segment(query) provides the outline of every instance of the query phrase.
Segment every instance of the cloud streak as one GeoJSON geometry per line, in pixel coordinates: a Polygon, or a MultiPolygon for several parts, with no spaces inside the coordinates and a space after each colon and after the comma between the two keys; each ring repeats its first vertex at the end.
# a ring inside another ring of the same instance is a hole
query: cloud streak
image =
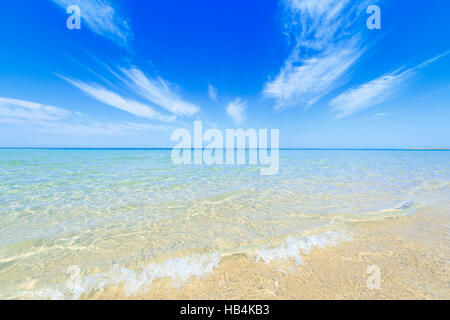
{"type": "Polygon", "coordinates": [[[41,132],[57,134],[81,134],[85,135],[94,134],[105,134],[110,135],[136,132],[169,130],[170,126],[166,126],[129,122],[110,123],[90,119],[79,113],[70,111],[63,108],[48,105],[24,100],[10,98],[0,97],[0,123],[4,125],[9,125],[29,127],[37,127],[41,132]]]}
{"type": "Polygon", "coordinates": [[[1,118],[15,119],[17,121],[49,121],[60,120],[69,116],[73,114],[69,111],[61,108],[43,104],[17,99],[8,98],[0,97],[0,114],[1,118]]]}
{"type": "Polygon", "coordinates": [[[361,11],[360,7],[350,6],[348,0],[287,0],[284,2],[287,19],[288,31],[295,37],[295,46],[277,76],[272,80],[266,83],[263,90],[263,95],[275,100],[275,110],[281,110],[285,108],[298,106],[309,107],[339,85],[338,81],[346,74],[359,58],[363,52],[359,35],[348,36],[354,18],[350,19],[352,13],[358,15],[361,11]]]}
{"type": "Polygon", "coordinates": [[[132,67],[128,69],[121,68],[121,70],[127,79],[125,81],[129,88],[142,97],[146,99],[150,102],[163,108],[175,115],[180,116],[192,116],[200,111],[199,107],[182,99],[175,93],[174,86],[167,81],[161,78],[151,79],[146,76],[141,70],[135,67],[132,67]]]}
{"type": "Polygon", "coordinates": [[[402,72],[396,71],[382,76],[362,85],[354,89],[348,90],[332,100],[331,99],[330,105],[335,113],[337,118],[342,118],[350,115],[354,113],[381,103],[392,97],[399,91],[405,87],[407,80],[411,78],[413,74],[413,70],[406,70],[402,72]]]}
{"type": "Polygon", "coordinates": [[[216,101],[217,101],[217,96],[218,92],[217,87],[216,89],[213,85],[209,84],[208,85],[208,96],[209,96],[211,100],[216,101]]]}
{"type": "Polygon", "coordinates": [[[228,114],[233,120],[236,124],[244,123],[245,119],[245,111],[247,107],[247,103],[239,98],[236,98],[236,99],[229,103],[227,106],[226,110],[228,114]]]}
{"type": "Polygon", "coordinates": [[[157,125],[128,122],[123,122],[113,123],[98,121],[88,121],[85,123],[70,123],[56,122],[52,123],[48,122],[41,122],[36,124],[41,127],[40,132],[64,135],[112,135],[131,134],[148,131],[167,131],[171,127],[157,125]]]}
{"type": "Polygon", "coordinates": [[[405,69],[404,68],[381,76],[375,79],[361,85],[353,89],[349,89],[330,101],[330,105],[335,113],[337,118],[342,118],[365,109],[382,103],[394,97],[400,91],[404,89],[408,86],[409,81],[416,73],[420,69],[427,66],[432,63],[445,56],[450,52],[445,53],[440,55],[426,61],[413,68],[405,69]]]}
{"type": "Polygon", "coordinates": [[[81,11],[81,17],[88,27],[91,30],[95,33],[114,41],[123,46],[126,46],[132,36],[132,32],[126,19],[122,17],[108,0],[52,0],[54,2],[65,10],[71,5],[76,5],[80,7],[81,11]]]}
{"type": "Polygon", "coordinates": [[[150,119],[154,119],[162,121],[171,121],[176,120],[174,116],[163,115],[146,105],[136,101],[124,98],[118,94],[107,89],[97,84],[91,85],[78,80],[73,80],[63,76],[59,76],[63,79],[93,98],[105,104],[127,112],[136,116],[150,119]]]}

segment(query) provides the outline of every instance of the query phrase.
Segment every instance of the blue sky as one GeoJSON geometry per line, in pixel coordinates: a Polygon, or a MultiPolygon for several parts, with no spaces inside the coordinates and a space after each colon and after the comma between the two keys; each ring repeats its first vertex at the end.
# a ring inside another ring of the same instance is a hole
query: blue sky
{"type": "Polygon", "coordinates": [[[362,148],[450,147],[450,53],[450,2],[437,0],[423,1],[350,1],[343,0],[213,1],[29,0],[1,1],[0,8],[0,147],[171,147],[176,143],[170,141],[171,131],[181,127],[191,128],[194,120],[202,120],[204,128],[273,128],[280,129],[280,147],[362,148]],[[66,8],[73,3],[81,8],[81,30],[68,30],[66,8]],[[366,25],[368,6],[373,4],[381,7],[381,29],[369,30],[366,25]]]}

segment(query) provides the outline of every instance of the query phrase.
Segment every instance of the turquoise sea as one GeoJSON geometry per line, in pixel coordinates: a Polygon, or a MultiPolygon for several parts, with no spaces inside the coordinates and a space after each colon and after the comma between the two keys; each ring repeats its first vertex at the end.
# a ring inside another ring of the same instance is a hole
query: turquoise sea
{"type": "Polygon", "coordinates": [[[16,298],[71,299],[121,283],[129,295],[145,292],[155,279],[171,277],[175,286],[181,286],[191,277],[200,277],[213,271],[224,256],[241,253],[256,261],[271,263],[281,260],[291,260],[295,263],[302,263],[302,256],[315,248],[352,240],[352,222],[385,219],[414,214],[420,207],[435,203],[446,207],[450,198],[450,151],[431,150],[280,150],[279,174],[261,177],[259,167],[254,165],[176,165],[172,163],[169,150],[135,149],[0,149],[0,299],[16,298]]]}

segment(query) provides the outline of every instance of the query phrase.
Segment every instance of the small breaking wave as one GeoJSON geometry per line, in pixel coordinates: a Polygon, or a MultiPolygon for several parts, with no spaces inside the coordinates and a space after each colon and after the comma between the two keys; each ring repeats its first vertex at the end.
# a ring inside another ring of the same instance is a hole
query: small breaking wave
{"type": "Polygon", "coordinates": [[[425,205],[424,203],[415,201],[404,201],[399,204],[387,209],[380,210],[375,212],[359,213],[346,214],[337,216],[338,219],[345,222],[357,222],[374,221],[378,221],[390,218],[405,217],[410,216],[416,214],[417,210],[425,205]]]}
{"type": "Polygon", "coordinates": [[[423,183],[412,188],[409,192],[409,194],[414,195],[417,193],[427,191],[433,191],[445,188],[449,186],[449,181],[439,180],[430,180],[432,181],[427,181],[423,183]]]}
{"type": "MultiPolygon", "coordinates": [[[[222,255],[216,252],[211,254],[198,254],[170,259],[162,263],[152,263],[140,271],[136,271],[116,265],[108,271],[92,275],[86,275],[77,280],[70,286],[66,283],[62,283],[56,286],[43,288],[32,291],[21,291],[16,295],[20,298],[61,300],[59,299],[80,299],[93,292],[102,292],[108,288],[122,286],[126,296],[144,294],[150,290],[152,284],[156,279],[171,278],[173,287],[179,287],[192,278],[200,278],[208,274],[212,273],[226,255],[222,255]]],[[[336,231],[330,231],[313,235],[298,237],[287,237],[278,247],[255,249],[250,252],[242,252],[256,262],[260,261],[269,264],[275,261],[285,262],[292,261],[297,265],[303,263],[302,255],[309,254],[313,249],[336,245],[342,241],[350,241],[352,237],[336,231]]]]}
{"type": "MultiPolygon", "coordinates": [[[[107,289],[120,287],[125,296],[134,296],[147,293],[155,280],[165,278],[170,279],[173,287],[180,287],[189,280],[193,278],[200,278],[213,272],[219,266],[221,259],[230,255],[229,253],[219,252],[205,254],[195,254],[184,257],[175,257],[161,263],[151,263],[142,269],[135,270],[116,264],[109,270],[91,275],[83,275],[71,285],[64,282],[33,290],[16,292],[16,298],[45,299],[75,299],[86,298],[92,293],[102,293],[107,289]]],[[[325,229],[316,229],[314,234],[308,233],[302,236],[290,236],[272,246],[247,248],[235,250],[233,254],[239,253],[243,254],[256,263],[261,262],[268,264],[276,263],[292,262],[297,265],[305,263],[302,258],[313,250],[337,245],[342,242],[351,241],[353,237],[346,231],[346,222],[376,221],[384,219],[412,215],[424,204],[417,202],[405,201],[391,208],[372,213],[341,215],[337,220],[342,222],[338,225],[330,225],[325,229]],[[327,229],[331,226],[334,230],[327,229]]]]}
{"type": "Polygon", "coordinates": [[[259,252],[257,256],[258,259],[263,261],[266,263],[270,263],[275,260],[280,261],[286,261],[293,260],[297,265],[303,263],[302,254],[308,254],[315,248],[323,248],[329,246],[334,246],[343,241],[348,241],[352,240],[352,237],[340,232],[333,231],[329,231],[321,234],[297,238],[289,237],[279,246],[271,249],[264,249],[259,252]]]}
{"type": "Polygon", "coordinates": [[[60,285],[56,288],[44,288],[31,292],[28,291],[20,292],[19,296],[35,299],[50,299],[54,300],[65,299],[78,299],[91,292],[97,291],[101,292],[109,287],[123,285],[125,291],[125,295],[130,296],[141,293],[145,293],[150,287],[153,281],[160,278],[171,278],[176,286],[181,284],[192,277],[200,277],[213,271],[218,265],[220,261],[220,255],[216,253],[214,254],[196,255],[180,258],[173,258],[163,263],[155,263],[151,264],[139,272],[123,267],[115,266],[109,271],[91,276],[85,276],[77,280],[76,278],[73,284],[69,286],[65,283],[60,285]]]}

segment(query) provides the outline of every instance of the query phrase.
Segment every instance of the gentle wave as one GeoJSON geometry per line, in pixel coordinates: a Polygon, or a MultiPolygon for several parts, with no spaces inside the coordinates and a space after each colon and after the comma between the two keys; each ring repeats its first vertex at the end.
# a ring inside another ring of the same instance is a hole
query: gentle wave
{"type": "MultiPolygon", "coordinates": [[[[219,265],[222,259],[231,255],[217,252],[209,254],[195,254],[184,257],[178,257],[170,259],[162,263],[151,263],[140,271],[136,271],[116,264],[108,271],[92,275],[85,275],[69,287],[67,282],[51,287],[46,287],[31,291],[18,291],[16,298],[43,299],[59,300],[64,299],[78,299],[84,297],[93,292],[103,292],[106,288],[123,286],[125,296],[130,296],[147,293],[153,282],[158,279],[167,278],[172,279],[172,287],[179,287],[192,278],[200,278],[213,272],[219,265]]],[[[333,230],[320,232],[316,234],[310,234],[303,236],[289,236],[278,245],[259,248],[249,248],[236,251],[231,254],[243,254],[255,262],[261,261],[267,264],[291,262],[297,265],[303,264],[303,256],[309,254],[312,250],[334,246],[353,239],[352,235],[347,232],[333,230]]],[[[381,219],[407,216],[415,213],[424,204],[405,201],[397,206],[371,214],[352,215],[347,217],[340,217],[341,221],[353,222],[358,221],[377,221],[381,219]]],[[[336,225],[332,224],[325,227],[336,229],[336,225]]]]}
{"type": "Polygon", "coordinates": [[[341,215],[337,216],[341,221],[350,222],[363,222],[378,221],[391,218],[401,217],[405,217],[410,216],[416,214],[417,210],[425,205],[426,203],[409,201],[405,201],[393,207],[387,209],[383,209],[375,212],[359,213],[361,214],[355,213],[345,215],[341,215]]]}
{"type": "Polygon", "coordinates": [[[44,288],[34,291],[23,291],[18,293],[18,297],[48,299],[77,299],[86,294],[96,291],[101,292],[107,288],[113,286],[124,285],[125,294],[128,296],[140,293],[145,293],[149,288],[154,280],[162,278],[171,278],[174,282],[175,286],[180,285],[192,277],[199,277],[212,272],[215,267],[217,267],[220,261],[220,255],[216,253],[205,255],[194,255],[182,258],[174,258],[159,264],[151,264],[140,272],[134,271],[125,267],[115,266],[109,271],[91,276],[85,276],[71,284],[64,283],[55,288],[44,288]]]}
{"type": "Polygon", "coordinates": [[[331,246],[350,239],[356,223],[413,216],[422,205],[447,208],[450,176],[448,152],[342,151],[318,151],[284,150],[280,152],[280,172],[274,176],[260,176],[257,168],[233,166],[175,166],[170,161],[170,150],[77,151],[15,150],[1,150],[0,155],[0,217],[0,297],[55,299],[83,298],[98,291],[113,289],[118,286],[130,296],[146,291],[157,278],[169,278],[178,286],[193,277],[203,277],[215,270],[223,258],[238,254],[245,254],[250,261],[278,266],[277,261],[302,262],[305,254],[316,248],[331,246]],[[83,272],[75,286],[67,287],[66,267],[78,264],[83,272]]]}
{"type": "MultiPolygon", "coordinates": [[[[219,265],[223,258],[236,254],[243,254],[255,262],[261,261],[267,264],[277,263],[292,262],[296,264],[303,264],[303,256],[308,254],[313,250],[338,245],[339,243],[353,240],[352,235],[347,232],[336,230],[323,231],[323,228],[332,229],[345,229],[345,225],[328,224],[317,229],[315,234],[310,234],[313,230],[307,231],[308,235],[302,236],[289,236],[277,245],[257,248],[249,248],[236,251],[227,254],[218,252],[207,254],[195,254],[184,257],[173,258],[161,263],[151,263],[140,271],[136,271],[116,264],[108,271],[92,275],[84,275],[72,285],[68,285],[67,281],[51,287],[46,287],[30,291],[23,290],[18,292],[15,298],[46,299],[58,300],[63,299],[77,299],[85,297],[94,292],[103,292],[106,288],[122,286],[126,297],[145,293],[150,289],[153,282],[158,279],[167,278],[171,279],[173,287],[179,287],[192,278],[200,278],[213,272],[219,265]]],[[[339,217],[339,221],[353,222],[358,221],[379,221],[380,219],[400,217],[414,214],[424,204],[405,201],[394,207],[370,214],[355,214],[339,217]]]]}
{"type": "Polygon", "coordinates": [[[289,237],[279,246],[275,248],[261,250],[258,254],[258,258],[266,263],[270,263],[274,261],[286,261],[293,260],[297,264],[303,263],[302,254],[308,254],[315,248],[324,248],[328,246],[334,246],[343,241],[351,241],[353,237],[340,232],[330,231],[320,234],[297,238],[289,237]]]}
{"type": "MultiPolygon", "coordinates": [[[[229,256],[216,253],[202,255],[197,254],[181,258],[174,258],[162,263],[152,263],[139,272],[123,267],[115,266],[109,271],[90,276],[84,276],[70,285],[66,282],[53,287],[42,288],[34,291],[19,291],[16,298],[47,299],[57,300],[64,299],[78,299],[93,292],[103,292],[106,288],[122,285],[126,296],[130,296],[147,293],[155,279],[171,278],[173,287],[179,287],[192,278],[200,278],[213,272],[219,265],[222,259],[229,256]]],[[[275,261],[282,262],[292,261],[296,264],[303,263],[302,254],[309,254],[314,248],[324,248],[328,246],[334,246],[343,241],[351,241],[352,237],[341,232],[330,231],[318,234],[300,237],[289,237],[277,247],[260,249],[240,252],[256,262],[261,261],[269,264],[275,261]]]]}

